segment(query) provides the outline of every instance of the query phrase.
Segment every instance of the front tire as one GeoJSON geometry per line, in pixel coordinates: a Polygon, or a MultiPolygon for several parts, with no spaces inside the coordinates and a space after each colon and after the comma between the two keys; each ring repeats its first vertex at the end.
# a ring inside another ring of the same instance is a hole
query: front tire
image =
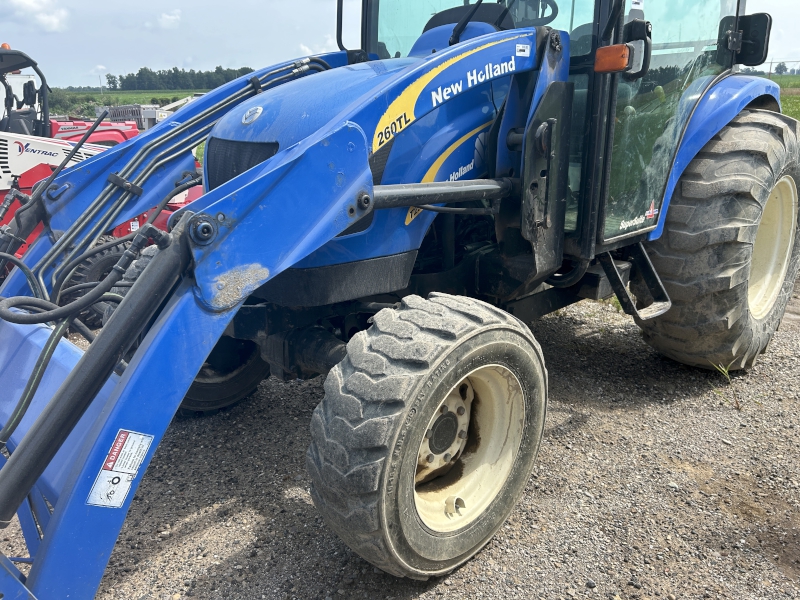
{"type": "Polygon", "coordinates": [[[661,238],[648,246],[651,259],[673,302],[673,308],[665,315],[642,324],[645,341],[664,355],[685,364],[708,369],[719,367],[731,370],[750,368],[767,348],[784,315],[800,266],[800,212],[798,208],[798,185],[800,181],[800,155],[798,122],[781,114],[759,110],[746,110],[739,115],[711,141],[687,168],[677,188],[667,215],[665,232],[661,238]]]}
{"type": "Polygon", "coordinates": [[[392,575],[421,579],[446,574],[475,555],[502,525],[522,495],[531,473],[543,433],[547,395],[547,374],[540,348],[526,326],[503,311],[469,298],[432,294],[428,301],[415,296],[405,298],[399,310],[386,309],[375,316],[373,327],[350,340],[347,358],[330,372],[325,383],[325,396],[312,418],[312,442],[307,455],[307,467],[312,481],[311,496],[326,522],[358,555],[392,575]]]}

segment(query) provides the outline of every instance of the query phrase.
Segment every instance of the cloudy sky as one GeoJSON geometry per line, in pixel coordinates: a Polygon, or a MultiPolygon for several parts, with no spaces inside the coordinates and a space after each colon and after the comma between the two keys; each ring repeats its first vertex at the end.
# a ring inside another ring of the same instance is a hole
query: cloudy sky
{"type": "MultiPolygon", "coordinates": [[[[204,0],[0,0],[0,40],[26,52],[38,61],[52,86],[98,85],[98,76],[135,72],[144,65],[158,70],[175,66],[206,71],[216,66],[260,68],[284,59],[335,49],[335,0],[226,0],[220,3],[204,0]]],[[[800,19],[800,0],[748,0],[748,12],[770,12],[774,18],[771,58],[800,60],[800,37],[796,32],[800,19]]],[[[358,0],[347,0],[355,14],[358,0]]],[[[652,2],[668,2],[672,0],[648,0],[652,2]]]]}

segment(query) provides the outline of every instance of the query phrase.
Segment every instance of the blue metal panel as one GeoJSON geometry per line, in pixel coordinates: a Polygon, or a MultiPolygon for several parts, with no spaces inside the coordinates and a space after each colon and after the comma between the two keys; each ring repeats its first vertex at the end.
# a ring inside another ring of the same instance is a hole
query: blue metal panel
{"type": "MultiPolygon", "coordinates": [[[[567,81],[569,76],[570,42],[569,36],[564,32],[560,32],[561,48],[557,49],[553,43],[546,43],[532,99],[529,105],[526,96],[525,82],[519,77],[513,77],[505,99],[506,103],[499,134],[499,140],[506,140],[510,130],[528,126],[543,96],[550,84],[555,81],[567,81]]],[[[522,172],[522,163],[523,152],[510,150],[506,144],[498,143],[496,170],[497,176],[520,176],[522,172]]],[[[505,88],[498,88],[501,96],[505,88]]]]}
{"type": "Polygon", "coordinates": [[[27,581],[28,588],[39,597],[51,600],[92,598],[99,584],[138,485],[181,401],[207,356],[235,313],[213,314],[204,310],[196,300],[189,283],[184,283],[174,295],[142,344],[118,385],[111,390],[104,389],[94,402],[95,418],[85,436],[80,453],[72,465],[64,490],[27,581]],[[120,509],[87,505],[87,499],[121,429],[153,436],[153,441],[120,509]],[[182,356],[181,361],[164,360],[164,356],[182,356]]]}
{"type": "MultiPolygon", "coordinates": [[[[377,84],[347,106],[326,125],[314,131],[317,136],[348,121],[357,124],[366,134],[370,152],[376,152],[391,141],[398,147],[391,154],[392,161],[398,151],[399,164],[389,163],[382,183],[420,182],[437,159],[452,143],[492,119],[493,106],[490,89],[491,82],[508,78],[511,74],[530,71],[536,63],[535,29],[524,29],[485,35],[438,52],[423,59],[386,61],[388,74],[368,72],[362,65],[355,69],[356,77],[377,84]],[[423,145],[416,148],[417,153],[425,151],[425,160],[412,161],[405,157],[404,144],[416,139],[423,145]],[[439,141],[427,140],[448,123],[452,127],[439,141]],[[474,92],[483,95],[476,107],[474,92]],[[469,110],[469,116],[459,116],[469,110]],[[394,65],[404,67],[395,71],[394,65]]],[[[434,215],[425,215],[406,225],[407,210],[398,209],[379,213],[368,231],[332,241],[295,265],[304,268],[343,263],[406,252],[419,247],[434,215]]],[[[273,92],[268,92],[262,96],[245,103],[216,127],[211,136],[244,141],[276,141],[268,138],[258,138],[257,130],[274,131],[269,119],[259,118],[253,126],[242,125],[243,112],[258,104],[268,108],[273,92]]],[[[303,81],[286,87],[297,107],[306,107],[309,115],[321,110],[319,100],[314,93],[295,94],[303,81]]],[[[307,196],[297,193],[291,203],[296,211],[299,203],[306,209],[307,196]]],[[[271,169],[286,159],[282,153],[267,162],[271,169]]],[[[200,205],[194,203],[193,211],[221,197],[212,195],[200,205]]],[[[243,176],[236,179],[235,190],[243,184],[243,176]]],[[[284,102],[280,92],[275,96],[284,102]]],[[[381,67],[371,66],[373,72],[381,67]]]]}
{"type": "Polygon", "coordinates": [[[666,217],[671,199],[677,185],[687,166],[709,141],[726,126],[744,109],[752,102],[761,96],[770,96],[780,103],[780,88],[776,83],[763,78],[743,75],[733,75],[722,80],[708,90],[698,103],[687,125],[668,179],[658,225],[648,238],[652,241],[660,238],[664,231],[666,217]]]}
{"type": "Polygon", "coordinates": [[[357,64],[340,69],[335,69],[292,81],[249,100],[223,117],[213,130],[210,137],[247,142],[278,142],[281,149],[286,149],[303,140],[325,126],[344,109],[385,81],[411,65],[418,64],[421,60],[407,58],[357,64]],[[257,120],[247,125],[242,124],[243,114],[255,107],[263,108],[263,112],[257,120]]]}
{"type": "MultiPolygon", "coordinates": [[[[489,85],[485,84],[459,96],[444,104],[416,122],[396,137],[381,184],[389,184],[448,180],[451,174],[475,160],[475,165],[460,178],[472,179],[484,176],[486,172],[484,156],[476,146],[477,136],[486,132],[496,114],[489,85]],[[443,159],[443,163],[437,166],[437,162],[443,159]],[[469,139],[461,139],[470,134],[469,139]]],[[[296,265],[297,268],[308,268],[349,262],[393,254],[397,248],[415,249],[419,247],[436,215],[425,211],[408,223],[409,209],[378,211],[370,228],[364,232],[333,240],[296,265]]]]}
{"type": "MultiPolygon", "coordinates": [[[[50,328],[43,326],[19,326],[0,321],[0,387],[3,391],[3,397],[0,403],[0,422],[7,423],[12,410],[21,396],[29,374],[33,372],[34,366],[51,332],[50,328]]],[[[79,349],[66,340],[59,344],[46,372],[43,380],[25,416],[9,441],[8,446],[12,453],[82,355],[79,349]]],[[[79,456],[81,446],[101,408],[96,402],[91,406],[38,482],[41,492],[53,506],[57,504],[68,476],[79,456]]],[[[104,393],[108,394],[118,381],[118,377],[114,374],[104,388],[104,393]]]]}
{"type": "Polygon", "coordinates": [[[2,600],[36,600],[35,596],[24,586],[24,577],[8,558],[0,554],[0,586],[3,596],[2,600]]]}

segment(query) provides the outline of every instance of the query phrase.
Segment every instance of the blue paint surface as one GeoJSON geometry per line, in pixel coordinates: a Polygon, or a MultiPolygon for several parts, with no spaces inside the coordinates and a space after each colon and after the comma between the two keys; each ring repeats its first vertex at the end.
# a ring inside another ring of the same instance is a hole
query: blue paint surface
{"type": "MultiPolygon", "coordinates": [[[[776,83],[763,78],[744,75],[733,75],[720,81],[703,95],[688,122],[669,176],[657,227],[649,234],[649,241],[657,240],[662,236],[671,199],[682,175],[689,164],[708,142],[737,116],[744,109],[757,98],[770,96],[780,103],[780,88],[776,83]]],[[[689,94],[685,100],[685,110],[692,110],[697,99],[689,94]]]]}

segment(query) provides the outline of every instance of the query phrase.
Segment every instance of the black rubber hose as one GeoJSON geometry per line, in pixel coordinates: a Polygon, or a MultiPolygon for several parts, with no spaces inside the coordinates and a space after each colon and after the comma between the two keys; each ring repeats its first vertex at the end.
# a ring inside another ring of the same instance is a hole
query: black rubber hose
{"type": "MultiPolygon", "coordinates": [[[[52,297],[58,301],[63,294],[61,288],[72,273],[81,263],[119,244],[133,240],[138,233],[135,232],[128,235],[91,249],[71,261],[63,270],[53,286],[52,297]]],[[[166,196],[153,211],[144,225],[152,225],[170,202],[173,199],[180,194],[198,185],[202,184],[202,177],[199,177],[187,183],[177,187],[166,196]]]]}
{"type": "Polygon", "coordinates": [[[323,66],[325,70],[329,70],[332,68],[330,64],[324,60],[320,58],[315,57],[311,57],[309,61],[318,63],[322,66],[323,66]]]}
{"type": "MultiPolygon", "coordinates": [[[[0,432],[0,444],[6,444],[14,433],[27,412],[33,399],[37,392],[46,371],[58,345],[71,326],[91,344],[95,338],[91,331],[81,322],[76,318],[63,320],[54,327],[36,363],[20,399],[14,409],[9,420],[0,432]]],[[[112,295],[105,295],[102,300],[112,300],[112,295]]],[[[51,309],[59,308],[55,304],[47,303],[51,309]]],[[[37,311],[41,308],[30,307],[37,311]]]]}
{"type": "Polygon", "coordinates": [[[28,266],[14,255],[4,253],[0,252],[0,261],[9,262],[13,264],[22,271],[32,292],[36,298],[43,299],[44,295],[38,282],[35,276],[28,266]]]}
{"type": "Polygon", "coordinates": [[[122,256],[106,279],[90,292],[72,303],[54,310],[49,310],[51,304],[43,300],[26,297],[7,298],[0,303],[0,319],[12,323],[25,325],[55,322],[72,317],[100,301],[123,277],[125,273],[141,251],[148,243],[150,237],[155,237],[159,241],[169,241],[168,234],[165,234],[151,225],[147,225],[138,232],[130,247],[122,256]],[[11,309],[29,306],[44,308],[46,312],[39,314],[27,314],[16,312],[11,309]]]}
{"type": "Polygon", "coordinates": [[[36,363],[24,390],[8,421],[0,432],[0,444],[6,444],[17,428],[25,415],[41,383],[45,372],[60,341],[69,329],[70,319],[65,319],[57,324],[53,329],[36,363]]]}
{"type": "Polygon", "coordinates": [[[46,309],[50,306],[49,302],[40,299],[25,297],[10,298],[0,302],[0,319],[11,323],[25,325],[42,324],[57,321],[71,317],[81,312],[95,304],[121,280],[131,261],[126,266],[116,265],[107,278],[92,291],[74,302],[63,307],[37,314],[27,314],[13,311],[14,307],[18,309],[27,305],[46,309]]]}
{"type": "MultiPolygon", "coordinates": [[[[88,283],[81,284],[65,289],[62,293],[62,295],[67,296],[74,293],[96,288],[101,282],[90,282],[88,283]]],[[[129,282],[119,281],[115,287],[120,288],[125,288],[132,287],[133,282],[129,282]]]]}

